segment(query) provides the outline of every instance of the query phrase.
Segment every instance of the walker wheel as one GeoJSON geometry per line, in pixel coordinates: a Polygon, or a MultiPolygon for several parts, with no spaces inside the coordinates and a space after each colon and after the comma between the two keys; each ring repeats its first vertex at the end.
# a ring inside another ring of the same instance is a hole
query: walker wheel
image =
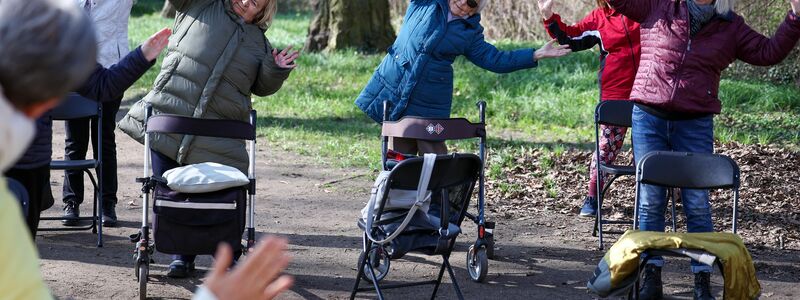
{"type": "Polygon", "coordinates": [[[149,264],[142,264],[137,266],[137,279],[139,283],[139,300],[143,300],[147,299],[147,283],[149,272],[149,264]]]}
{"type": "Polygon", "coordinates": [[[377,281],[381,281],[388,273],[390,269],[390,259],[388,254],[383,247],[377,246],[373,246],[369,253],[362,253],[359,258],[359,262],[363,260],[365,255],[368,255],[367,260],[367,264],[365,264],[361,276],[368,282],[373,283],[372,278],[369,274],[371,273],[367,269],[371,266],[373,271],[376,272],[375,277],[377,281]]]}
{"type": "Polygon", "coordinates": [[[479,283],[484,281],[488,272],[488,260],[486,248],[481,247],[476,250],[474,244],[469,249],[467,256],[466,262],[467,268],[469,272],[471,280],[479,283]]]}

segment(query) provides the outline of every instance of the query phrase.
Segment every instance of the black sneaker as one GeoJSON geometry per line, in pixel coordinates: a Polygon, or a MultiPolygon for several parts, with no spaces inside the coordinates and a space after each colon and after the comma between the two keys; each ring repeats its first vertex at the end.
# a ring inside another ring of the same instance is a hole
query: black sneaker
{"type": "Polygon", "coordinates": [[[111,203],[104,203],[103,208],[102,218],[103,226],[106,227],[116,227],[117,225],[117,216],[115,212],[115,204],[111,203]]]}
{"type": "Polygon", "coordinates": [[[63,217],[72,219],[67,219],[61,221],[64,226],[78,226],[80,221],[76,219],[80,216],[79,208],[79,204],[67,203],[64,207],[64,212],[63,217]]]}
{"type": "Polygon", "coordinates": [[[167,276],[171,278],[185,278],[189,276],[195,269],[195,263],[187,263],[181,260],[175,260],[169,265],[169,269],[167,275],[167,276]]]}
{"type": "Polygon", "coordinates": [[[645,264],[644,277],[639,291],[639,300],[657,300],[663,298],[663,285],[661,277],[661,267],[651,264],[645,264]]]}
{"type": "Polygon", "coordinates": [[[715,297],[711,294],[710,280],[710,276],[711,276],[710,272],[701,272],[695,273],[694,299],[695,300],[715,300],[715,297]]]}

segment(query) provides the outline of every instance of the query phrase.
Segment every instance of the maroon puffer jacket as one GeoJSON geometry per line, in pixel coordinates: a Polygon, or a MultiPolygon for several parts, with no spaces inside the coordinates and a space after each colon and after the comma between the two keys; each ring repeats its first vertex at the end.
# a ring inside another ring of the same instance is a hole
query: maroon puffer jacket
{"type": "Polygon", "coordinates": [[[790,13],[772,38],[768,38],[750,28],[739,15],[732,12],[723,17],[717,17],[704,26],[694,37],[689,38],[689,17],[687,5],[684,0],[608,0],[609,4],[622,14],[641,24],[641,48],[642,54],[631,97],[638,102],[669,112],[680,113],[719,113],[721,108],[718,93],[721,72],[737,59],[753,65],[771,65],[779,63],[790,53],[800,37],[800,17],[790,13]]]}

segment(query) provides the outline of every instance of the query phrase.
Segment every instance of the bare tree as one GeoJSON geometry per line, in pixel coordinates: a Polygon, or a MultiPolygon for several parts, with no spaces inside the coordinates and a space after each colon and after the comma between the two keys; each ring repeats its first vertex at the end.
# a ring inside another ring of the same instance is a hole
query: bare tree
{"type": "Polygon", "coordinates": [[[306,51],[317,51],[353,48],[367,52],[383,51],[392,44],[395,38],[394,30],[391,24],[391,17],[388,0],[316,0],[315,5],[315,15],[310,27],[305,47],[306,51]]]}

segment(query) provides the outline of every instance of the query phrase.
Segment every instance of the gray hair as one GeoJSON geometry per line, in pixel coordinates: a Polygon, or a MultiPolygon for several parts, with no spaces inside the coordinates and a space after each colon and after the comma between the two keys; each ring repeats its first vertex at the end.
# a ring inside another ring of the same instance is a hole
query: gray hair
{"type": "Polygon", "coordinates": [[[89,18],[73,1],[61,0],[0,0],[0,83],[10,103],[18,108],[22,108],[63,96],[68,92],[75,89],[85,81],[96,65],[96,41],[94,28],[89,18]]]}
{"type": "Polygon", "coordinates": [[[727,14],[732,11],[733,11],[736,3],[736,0],[716,0],[714,4],[715,5],[715,9],[718,14],[723,15],[727,14]]]}

